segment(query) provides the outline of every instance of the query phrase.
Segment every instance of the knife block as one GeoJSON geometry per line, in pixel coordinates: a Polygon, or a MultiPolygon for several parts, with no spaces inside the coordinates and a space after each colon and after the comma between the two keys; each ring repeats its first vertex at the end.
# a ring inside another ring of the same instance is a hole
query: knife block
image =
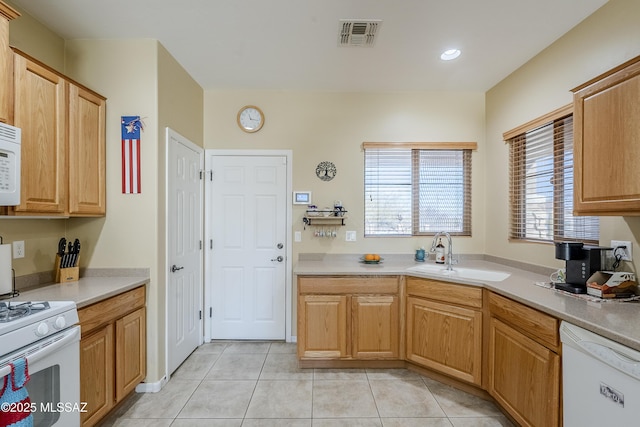
{"type": "MultiPolygon", "coordinates": [[[[61,263],[61,258],[59,254],[56,254],[55,267],[56,274],[55,279],[55,283],[64,283],[71,282],[79,280],[79,266],[74,267],[62,268],[60,267],[61,263]]],[[[79,265],[79,256],[75,264],[79,265]]]]}

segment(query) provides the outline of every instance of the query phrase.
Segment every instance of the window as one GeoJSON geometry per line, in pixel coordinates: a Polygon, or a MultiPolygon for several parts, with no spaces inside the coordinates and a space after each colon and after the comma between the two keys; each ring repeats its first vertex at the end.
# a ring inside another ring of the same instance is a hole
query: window
{"type": "Polygon", "coordinates": [[[597,217],[573,217],[573,120],[570,105],[539,119],[531,122],[515,130],[505,133],[505,139],[510,145],[510,239],[548,242],[559,241],[579,241],[587,243],[599,243],[599,221],[597,217]]]}
{"type": "Polygon", "coordinates": [[[364,191],[365,197],[365,236],[405,236],[434,234],[440,231],[446,231],[454,235],[471,235],[471,150],[476,147],[476,143],[430,144],[387,144],[365,143],[364,191]]]}

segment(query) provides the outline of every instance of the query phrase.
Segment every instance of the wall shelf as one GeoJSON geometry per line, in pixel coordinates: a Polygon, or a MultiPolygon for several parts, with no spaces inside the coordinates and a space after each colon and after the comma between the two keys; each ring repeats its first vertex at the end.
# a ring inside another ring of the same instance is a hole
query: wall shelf
{"type": "Polygon", "coordinates": [[[346,216],[312,216],[306,215],[303,219],[305,226],[317,226],[315,225],[322,226],[339,226],[337,225],[344,226],[345,224],[346,216]]]}

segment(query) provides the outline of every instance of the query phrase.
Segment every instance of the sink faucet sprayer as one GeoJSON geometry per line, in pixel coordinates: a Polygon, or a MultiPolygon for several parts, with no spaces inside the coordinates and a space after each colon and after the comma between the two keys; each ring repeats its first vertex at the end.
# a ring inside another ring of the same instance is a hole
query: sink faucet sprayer
{"type": "Polygon", "coordinates": [[[435,252],[437,243],[439,238],[443,235],[445,235],[447,239],[448,243],[447,266],[446,270],[453,271],[452,264],[453,260],[452,245],[452,241],[451,237],[449,233],[444,231],[440,232],[436,233],[433,239],[431,247],[429,252],[435,252]]]}

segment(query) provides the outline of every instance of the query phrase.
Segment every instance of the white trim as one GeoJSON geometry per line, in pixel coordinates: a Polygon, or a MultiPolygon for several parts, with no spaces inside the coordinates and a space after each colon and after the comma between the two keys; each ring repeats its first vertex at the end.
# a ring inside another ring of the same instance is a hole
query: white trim
{"type": "MultiPolygon", "coordinates": [[[[165,229],[165,239],[164,243],[165,254],[163,267],[165,272],[165,354],[165,373],[161,381],[158,389],[153,388],[152,392],[159,391],[168,380],[169,375],[169,341],[168,337],[169,325],[168,313],[169,311],[169,289],[167,272],[169,271],[170,259],[169,247],[168,243],[169,239],[169,221],[167,221],[169,214],[169,151],[170,133],[181,137],[179,143],[196,152],[199,156],[199,169],[203,170],[205,150],[177,132],[169,127],[165,127],[165,200],[164,207],[165,229]]],[[[203,308],[204,300],[204,265],[204,259],[202,259],[200,275],[201,279],[200,288],[202,298],[201,303],[201,308],[203,308]]],[[[203,344],[203,325],[205,316],[203,315],[200,324],[199,345],[203,344]]],[[[200,198],[201,205],[204,210],[204,184],[201,184],[200,198]]],[[[201,214],[201,222],[204,221],[204,211],[201,214]]],[[[204,233],[204,228],[201,223],[201,232],[204,233]]],[[[137,392],[142,384],[136,387],[137,392]]],[[[204,243],[204,235],[200,236],[204,243]]],[[[201,256],[205,253],[203,250],[201,256]]]]}
{"type": "Polygon", "coordinates": [[[138,393],[155,393],[160,391],[168,381],[166,376],[163,376],[159,381],[150,383],[141,383],[136,386],[135,391],[138,393]]]}
{"type": "MultiPolygon", "coordinates": [[[[285,287],[285,338],[287,342],[292,342],[292,273],[293,269],[292,248],[292,194],[292,172],[293,150],[261,150],[211,149],[205,149],[205,195],[209,193],[208,185],[210,185],[209,174],[212,168],[211,156],[286,156],[286,193],[290,198],[286,204],[286,226],[285,287]]],[[[212,302],[211,287],[206,285],[211,281],[211,273],[207,267],[207,261],[211,251],[209,243],[212,235],[208,221],[204,220],[205,270],[204,274],[205,280],[204,293],[205,309],[203,318],[209,319],[209,312],[212,302]]],[[[204,321],[205,342],[211,341],[211,321],[204,321]]],[[[205,196],[205,215],[210,209],[209,205],[211,201],[205,196]]]]}

